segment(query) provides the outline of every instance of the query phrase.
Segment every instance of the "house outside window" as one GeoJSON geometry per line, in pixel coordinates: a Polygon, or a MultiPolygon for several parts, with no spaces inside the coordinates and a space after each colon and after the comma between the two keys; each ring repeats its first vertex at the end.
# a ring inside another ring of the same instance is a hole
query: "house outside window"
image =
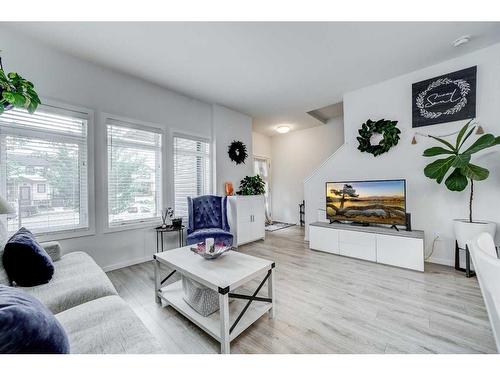
{"type": "Polygon", "coordinates": [[[37,184],[37,192],[40,193],[46,193],[46,184],[37,184]]]}
{"type": "Polygon", "coordinates": [[[14,232],[22,225],[37,234],[51,234],[63,231],[89,228],[88,205],[88,188],[87,151],[89,114],[50,106],[41,105],[34,114],[15,108],[0,114],[0,192],[15,209],[17,214],[9,216],[7,222],[9,232],[14,232]]]}

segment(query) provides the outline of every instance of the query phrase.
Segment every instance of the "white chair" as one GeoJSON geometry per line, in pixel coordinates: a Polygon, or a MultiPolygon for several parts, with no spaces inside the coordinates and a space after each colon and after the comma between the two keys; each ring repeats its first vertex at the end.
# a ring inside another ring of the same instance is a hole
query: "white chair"
{"type": "Polygon", "coordinates": [[[500,260],[497,255],[495,245],[493,239],[489,233],[482,233],[473,239],[468,245],[474,264],[481,290],[488,314],[497,348],[497,351],[500,352],[500,260]]]}

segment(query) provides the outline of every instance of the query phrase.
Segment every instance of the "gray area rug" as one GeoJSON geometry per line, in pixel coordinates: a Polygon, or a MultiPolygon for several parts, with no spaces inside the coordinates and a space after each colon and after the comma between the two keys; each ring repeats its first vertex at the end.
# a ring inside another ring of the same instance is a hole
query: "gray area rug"
{"type": "Polygon", "coordinates": [[[265,226],[265,230],[271,232],[289,227],[296,225],[294,224],[285,223],[279,222],[274,222],[271,224],[269,224],[265,226]]]}

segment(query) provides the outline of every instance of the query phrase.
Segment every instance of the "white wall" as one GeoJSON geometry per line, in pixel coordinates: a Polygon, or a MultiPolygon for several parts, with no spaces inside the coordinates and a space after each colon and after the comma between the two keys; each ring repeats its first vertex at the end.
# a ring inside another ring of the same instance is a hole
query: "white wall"
{"type": "Polygon", "coordinates": [[[271,148],[272,152],[271,163],[272,174],[271,179],[273,220],[291,223],[299,223],[299,211],[298,206],[304,198],[304,189],[303,180],[342,144],[344,139],[342,118],[336,118],[324,125],[293,132],[282,135],[277,135],[271,138],[271,148]]]}
{"type": "Polygon", "coordinates": [[[216,166],[216,190],[220,195],[224,195],[225,191],[224,186],[224,182],[232,182],[235,191],[237,191],[241,180],[248,175],[253,175],[252,154],[252,118],[248,116],[219,105],[213,105],[213,123],[215,140],[216,166]],[[244,142],[247,147],[248,158],[242,163],[238,165],[229,159],[228,152],[228,147],[233,140],[244,142]]]}
{"type": "Polygon", "coordinates": [[[253,146],[253,156],[261,157],[265,158],[270,159],[272,155],[271,148],[271,137],[257,132],[252,132],[253,146]]]}
{"type": "MultiPolygon", "coordinates": [[[[457,218],[466,218],[468,210],[467,197],[469,192],[451,192],[424,176],[423,167],[434,159],[421,157],[423,150],[436,144],[427,138],[418,138],[418,144],[410,145],[415,129],[411,129],[411,85],[416,82],[475,65],[478,65],[477,88],[477,120],[487,132],[500,135],[499,105],[500,99],[500,44],[433,66],[371,86],[344,95],[344,116],[346,144],[305,182],[306,209],[306,221],[309,223],[317,220],[317,209],[325,207],[325,181],[344,180],[405,178],[407,182],[407,210],[412,213],[413,229],[424,229],[426,236],[426,245],[429,250],[434,236],[439,234],[440,238],[431,261],[451,265],[454,258],[454,238],[452,228],[452,219],[457,218]],[[369,154],[358,152],[356,136],[358,128],[369,118],[376,120],[382,118],[397,120],[402,133],[400,143],[388,153],[376,158],[369,154]]],[[[475,184],[476,197],[474,202],[475,218],[500,222],[500,167],[498,150],[490,150],[472,158],[491,171],[489,180],[475,184]]],[[[456,131],[463,125],[462,121],[419,128],[421,132],[439,135],[456,131]]]]}
{"type": "MultiPolygon", "coordinates": [[[[176,131],[211,139],[212,135],[212,124],[216,124],[215,129],[224,140],[216,146],[222,148],[226,139],[239,138],[243,133],[251,156],[251,120],[246,116],[217,106],[213,109],[211,104],[184,96],[136,78],[80,60],[55,50],[37,41],[17,35],[9,30],[0,27],[0,39],[4,68],[16,71],[33,81],[42,99],[51,99],[95,110],[95,187],[96,235],[62,240],[62,245],[65,251],[76,249],[86,251],[103,267],[110,268],[129,264],[151,258],[156,247],[154,229],[140,229],[111,233],[103,233],[105,216],[103,198],[106,191],[103,182],[105,155],[103,148],[103,126],[99,118],[103,112],[158,124],[166,129],[167,164],[165,168],[164,189],[164,207],[172,205],[172,156],[170,142],[172,133],[176,131]],[[211,119],[214,111],[215,119],[211,119]]],[[[240,173],[233,174],[233,169],[226,171],[227,164],[218,151],[216,161],[221,180],[226,178],[239,179],[240,173]]],[[[176,246],[176,237],[172,235],[167,246],[176,246]]]]}

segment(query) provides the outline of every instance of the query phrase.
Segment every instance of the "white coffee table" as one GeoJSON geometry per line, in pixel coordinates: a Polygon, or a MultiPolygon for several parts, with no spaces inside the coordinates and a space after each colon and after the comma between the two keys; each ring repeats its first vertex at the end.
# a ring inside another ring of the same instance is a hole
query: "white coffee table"
{"type": "Polygon", "coordinates": [[[172,307],[206,332],[221,343],[221,353],[229,354],[231,341],[258,319],[267,312],[272,319],[275,315],[275,306],[274,275],[275,263],[271,261],[233,251],[229,251],[217,259],[213,260],[206,260],[194,253],[188,246],[160,253],[154,254],[155,289],[155,296],[157,304],[163,302],[168,306],[172,307]],[[206,317],[198,313],[184,301],[181,280],[164,286],[166,282],[176,271],[219,293],[219,302],[220,310],[206,317]],[[261,279],[259,286],[251,295],[234,293],[235,289],[257,278],[261,279]],[[171,270],[165,278],[160,274],[159,263],[165,264],[171,270]],[[268,297],[259,297],[258,293],[267,280],[268,297]],[[229,305],[229,299],[235,299],[229,305]]]}

